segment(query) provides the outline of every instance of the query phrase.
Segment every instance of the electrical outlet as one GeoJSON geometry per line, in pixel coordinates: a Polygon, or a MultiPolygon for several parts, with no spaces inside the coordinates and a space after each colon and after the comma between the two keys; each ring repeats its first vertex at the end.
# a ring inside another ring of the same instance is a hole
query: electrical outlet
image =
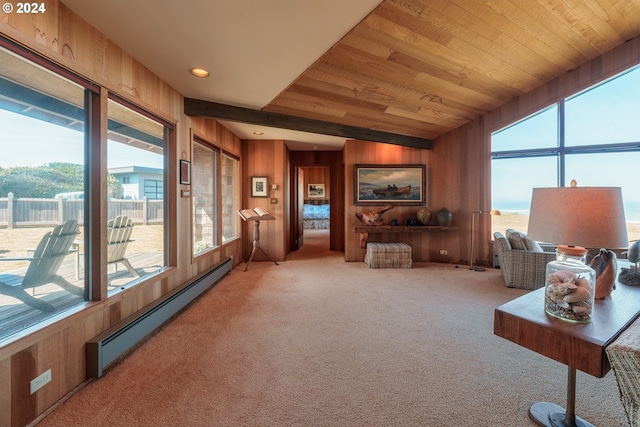
{"type": "Polygon", "coordinates": [[[271,198],[270,200],[271,204],[276,204],[278,203],[278,199],[276,198],[271,198]]]}
{"type": "Polygon", "coordinates": [[[51,381],[51,369],[48,369],[48,370],[39,376],[34,379],[30,381],[30,393],[32,394],[34,393],[45,385],[51,381]]]}
{"type": "Polygon", "coordinates": [[[441,255],[447,255],[448,253],[448,251],[443,249],[441,249],[440,252],[441,255]]]}

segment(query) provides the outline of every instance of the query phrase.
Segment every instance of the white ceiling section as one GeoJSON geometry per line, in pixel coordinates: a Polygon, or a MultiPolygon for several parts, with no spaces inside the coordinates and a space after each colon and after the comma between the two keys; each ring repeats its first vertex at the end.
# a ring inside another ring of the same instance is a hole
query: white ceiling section
{"type": "MultiPolygon", "coordinates": [[[[376,7],[382,0],[115,0],[62,0],[63,3],[186,97],[199,99],[259,110],[270,102],[376,7]],[[188,70],[194,67],[205,68],[211,75],[204,79],[192,76],[188,70]]],[[[244,139],[285,139],[291,150],[308,149],[341,149],[344,138],[227,122],[222,123],[244,139]],[[260,136],[252,135],[254,130],[265,132],[260,136]]]]}

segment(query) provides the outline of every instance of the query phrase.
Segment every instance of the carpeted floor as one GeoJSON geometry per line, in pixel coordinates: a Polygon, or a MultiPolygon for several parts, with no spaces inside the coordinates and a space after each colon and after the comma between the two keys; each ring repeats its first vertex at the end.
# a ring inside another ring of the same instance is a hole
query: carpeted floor
{"type": "MultiPolygon", "coordinates": [[[[460,426],[534,426],[527,413],[531,403],[542,400],[565,404],[567,367],[493,335],[493,308],[522,294],[526,291],[506,288],[498,270],[476,272],[449,264],[415,263],[413,269],[368,269],[364,263],[346,263],[342,252],[329,252],[326,231],[305,230],[305,245],[277,266],[270,262],[252,262],[246,273],[242,265],[100,380],[86,386],[41,422],[39,426],[460,426]]],[[[602,380],[577,372],[577,414],[600,427],[627,425],[612,371],[602,380]]]]}

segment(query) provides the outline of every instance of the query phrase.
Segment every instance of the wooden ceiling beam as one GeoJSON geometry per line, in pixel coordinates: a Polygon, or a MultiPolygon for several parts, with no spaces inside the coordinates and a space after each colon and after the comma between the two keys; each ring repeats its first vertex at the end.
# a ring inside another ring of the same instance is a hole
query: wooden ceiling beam
{"type": "Polygon", "coordinates": [[[369,141],[378,142],[423,149],[433,149],[433,141],[428,139],[353,126],[292,116],[233,106],[207,101],[190,98],[185,98],[184,105],[185,114],[222,120],[227,120],[258,125],[348,138],[369,141]]]}

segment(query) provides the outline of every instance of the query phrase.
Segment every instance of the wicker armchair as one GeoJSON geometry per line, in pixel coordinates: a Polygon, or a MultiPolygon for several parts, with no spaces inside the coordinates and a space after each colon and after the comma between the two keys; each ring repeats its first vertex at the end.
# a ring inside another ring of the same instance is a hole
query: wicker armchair
{"type": "Polygon", "coordinates": [[[621,400],[630,426],[640,426],[640,320],[636,320],[610,345],[605,348],[609,361],[615,375],[621,400]]]}
{"type": "MultiPolygon", "coordinates": [[[[536,244],[537,247],[533,250],[527,250],[524,245],[525,236],[512,230],[507,230],[507,235],[512,239],[509,239],[499,232],[495,232],[494,236],[501,273],[507,287],[532,290],[540,288],[545,285],[546,264],[556,259],[555,252],[545,252],[536,244]],[[514,241],[515,233],[517,234],[516,241],[522,240],[523,244],[518,246],[522,246],[522,248],[513,247],[510,241],[514,241]]],[[[552,247],[545,247],[544,250],[550,250],[552,247]]]]}

